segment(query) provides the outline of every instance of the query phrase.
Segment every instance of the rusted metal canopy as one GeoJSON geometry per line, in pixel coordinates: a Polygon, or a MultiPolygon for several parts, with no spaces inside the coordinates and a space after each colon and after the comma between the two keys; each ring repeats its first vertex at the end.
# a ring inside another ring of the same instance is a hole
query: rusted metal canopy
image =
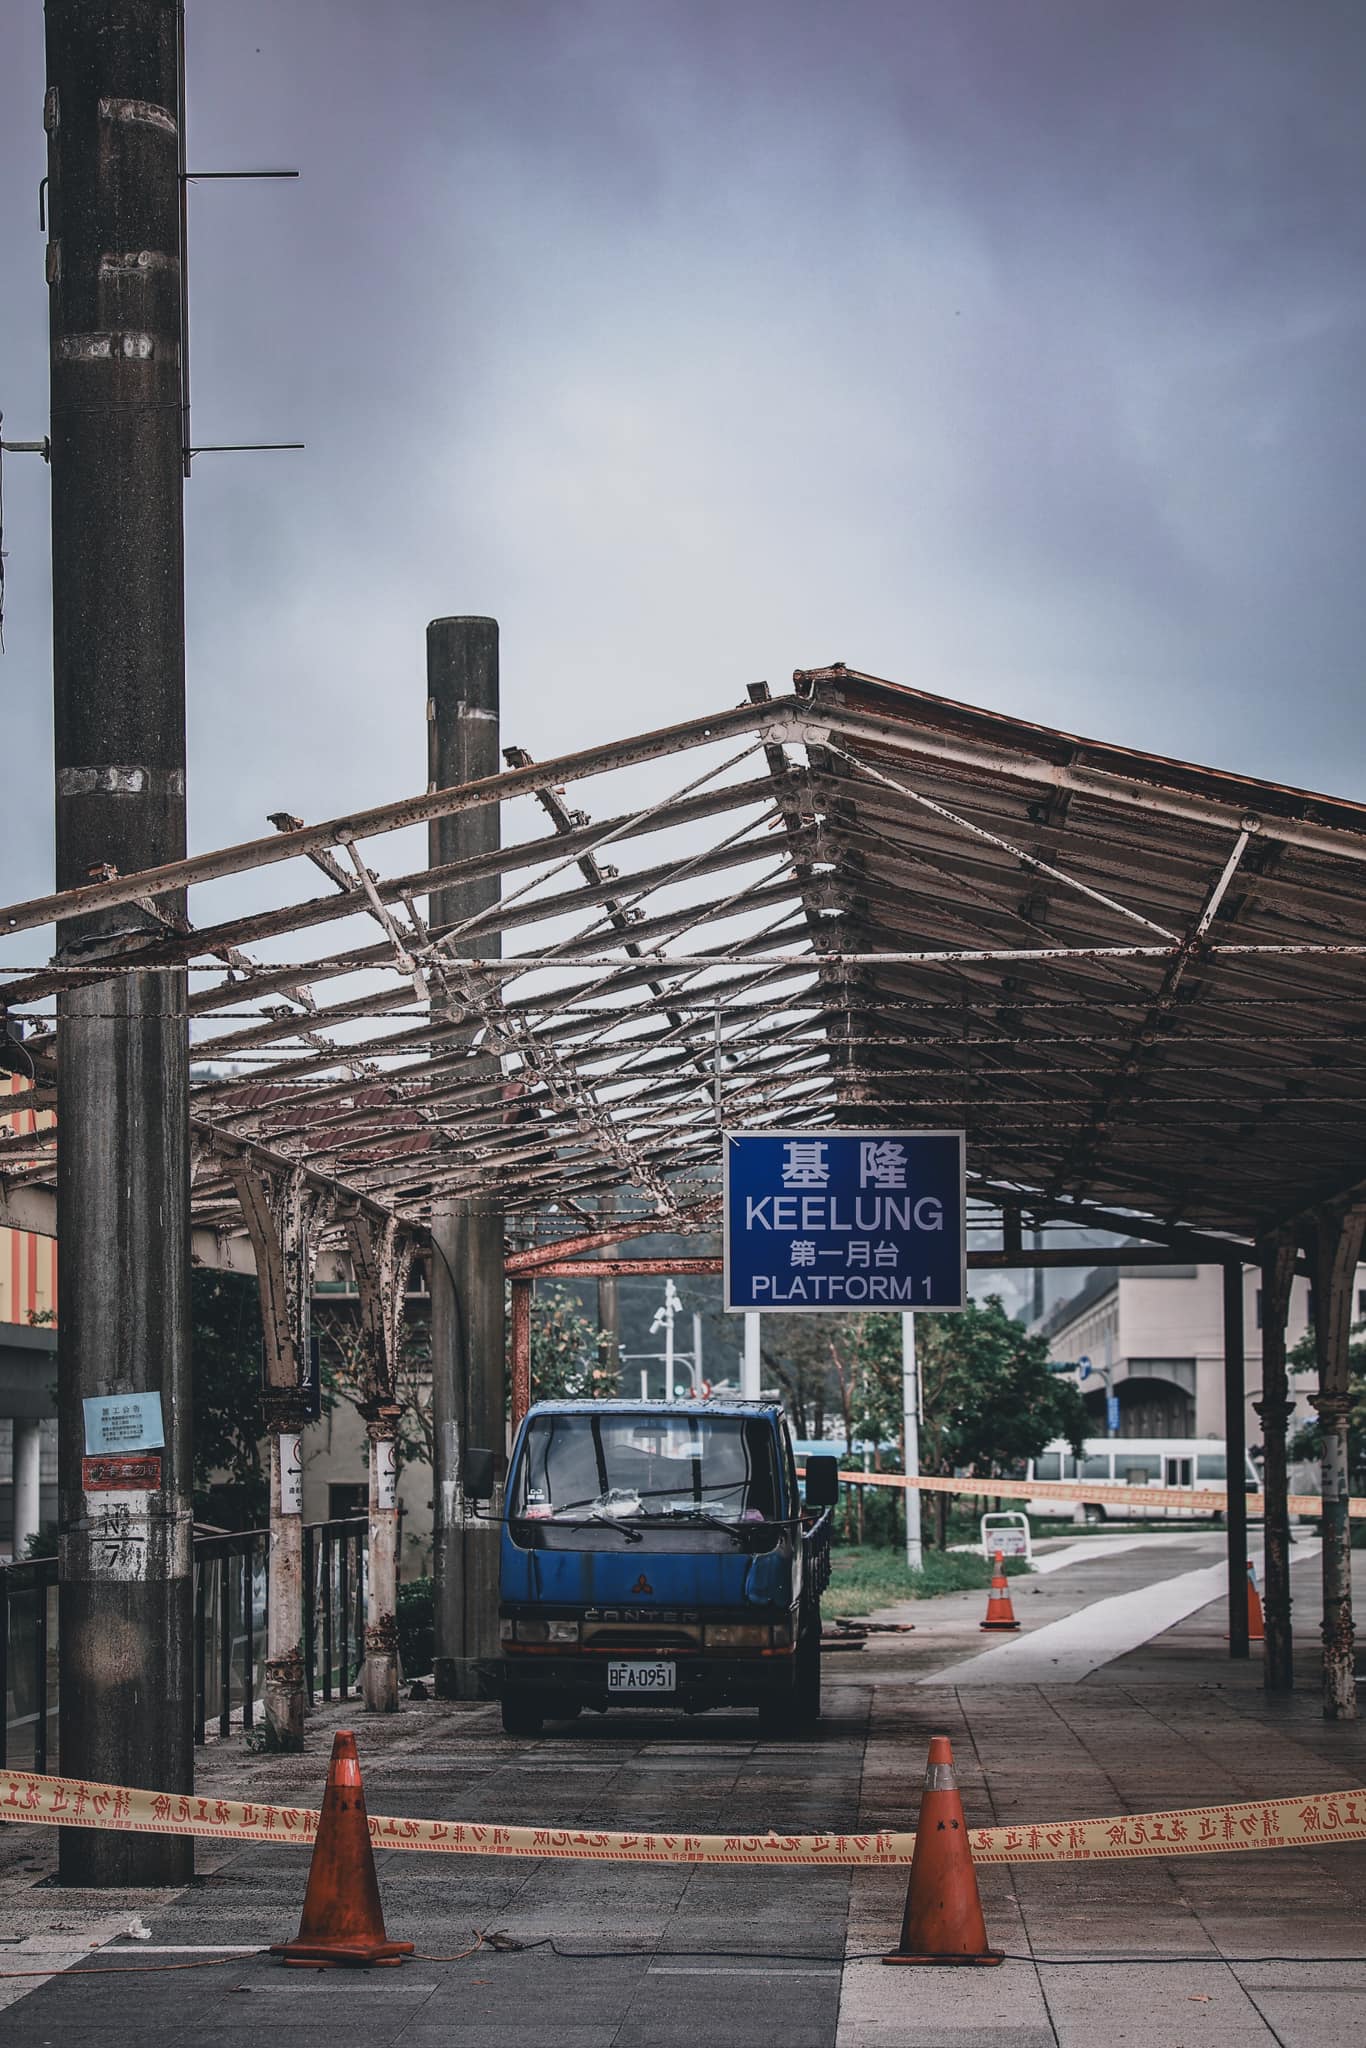
{"type": "MultiPolygon", "coordinates": [[[[421,1226],[438,1204],[491,1199],[543,1236],[591,1230],[601,1195],[633,1187],[633,1229],[707,1218],[716,1192],[720,1128],[778,1122],[964,1125],[975,1192],[1030,1217],[1104,1221],[1140,1236],[1185,1227],[1244,1242],[1361,1181],[1366,1150],[1366,807],[1079,739],[837,668],[799,673],[792,693],[539,765],[518,749],[506,774],[310,826],[278,813],[274,836],[0,911],[0,932],[34,931],[81,910],[123,907],[125,930],[94,954],[48,959],[40,938],[0,990],[14,1034],[8,1063],[36,1081],[35,1105],[53,1107],[61,1041],[53,1000],[63,987],[155,965],[190,967],[196,1221],[227,1230],[239,1223],[226,1157],[244,1146],[334,1192],[421,1226]],[[412,864],[406,829],[447,812],[503,804],[502,849],[438,869],[412,864]],[[460,926],[429,927],[430,889],[497,874],[501,903],[460,926]],[[502,934],[502,958],[456,957],[480,931],[502,934]],[[170,909],[187,887],[194,929],[170,909]]],[[[0,1203],[52,1183],[54,1131],[0,1136],[0,1203]]]]}

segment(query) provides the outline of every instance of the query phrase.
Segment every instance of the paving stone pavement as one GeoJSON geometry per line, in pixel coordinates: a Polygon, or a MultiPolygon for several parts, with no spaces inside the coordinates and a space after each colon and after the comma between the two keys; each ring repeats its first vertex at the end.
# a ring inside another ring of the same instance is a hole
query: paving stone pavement
{"type": "MultiPolygon", "coordinates": [[[[304,1854],[263,1845],[199,1849],[197,1883],[180,1894],[80,1894],[42,1886],[56,1859],[52,1830],[0,1828],[0,1999],[3,2048],[288,2041],[290,2048],[482,2043],[482,2048],[700,2048],[713,2042],[788,2048],[1079,2048],[1100,2038],[1134,2048],[1323,2047],[1366,2036],[1366,1965],[1222,1962],[1221,1956],[1366,1956],[1366,1846],[1159,1861],[982,1869],[981,1886],[991,1938],[1020,1960],[980,1972],[889,1971],[873,1960],[894,1942],[905,1890],[899,1874],[709,1870],[381,1855],[380,1876],[390,1934],[415,1940],[420,1956],[399,1971],[287,1972],[263,1956],[241,1955],[215,1967],[163,1968],[200,1957],[147,1954],[147,1947],[264,1944],[295,1932],[306,1872],[304,1854]],[[560,1945],[467,1955],[474,1929],[560,1945]],[[153,1930],[144,1948],[116,1938],[135,1913],[153,1930]],[[32,1966],[62,1972],[33,1988],[1,1973],[32,1966]]],[[[384,1720],[335,1708],[314,1715],[304,1758],[256,1756],[236,1738],[200,1753],[201,1788],[317,1804],[333,1726],[356,1725],[372,1810],[471,1819],[699,1830],[913,1825],[929,1734],[952,1735],[970,1821],[1039,1820],[1341,1788],[1366,1781],[1363,1724],[1324,1725],[1313,1689],[1313,1641],[1303,1644],[1304,1688],[1289,1700],[1266,1701],[1257,1663],[1229,1664],[1217,1606],[1073,1686],[923,1686],[913,1680],[977,1646],[949,1601],[919,1607],[916,1634],[829,1661],[826,1717],[814,1743],[759,1744],[752,1716],[587,1716],[530,1742],[503,1737],[492,1707],[414,1703],[384,1720]]],[[[1142,1548],[1053,1574],[1038,1604],[1050,1616],[1198,1560],[1189,1544],[1167,1557],[1142,1548]]]]}

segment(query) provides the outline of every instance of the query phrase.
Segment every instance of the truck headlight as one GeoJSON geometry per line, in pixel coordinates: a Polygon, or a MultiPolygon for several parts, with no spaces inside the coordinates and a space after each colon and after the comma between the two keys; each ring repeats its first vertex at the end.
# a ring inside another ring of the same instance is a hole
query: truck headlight
{"type": "Polygon", "coordinates": [[[503,1641],[513,1641],[530,1644],[577,1644],[580,1636],[578,1620],[517,1619],[500,1623],[500,1636],[503,1641]]]}
{"type": "Polygon", "coordinates": [[[706,1624],[704,1631],[704,1641],[707,1648],[769,1648],[772,1632],[770,1625],[743,1624],[706,1624]]]}

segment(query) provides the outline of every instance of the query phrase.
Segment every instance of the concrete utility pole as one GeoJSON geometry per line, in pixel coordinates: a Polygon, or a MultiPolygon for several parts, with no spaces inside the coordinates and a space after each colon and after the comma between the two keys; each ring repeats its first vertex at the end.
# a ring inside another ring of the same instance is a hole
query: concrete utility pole
{"type": "MultiPolygon", "coordinates": [[[[169,0],[48,0],[46,14],[53,556],[57,887],[68,890],[107,868],[126,873],[184,856],[185,844],[178,6],[169,0]]],[[[192,1557],[190,1483],[188,1035],[183,971],[163,969],[72,986],[60,999],[58,1233],[63,1253],[59,1334],[61,1764],[73,1776],[180,1793],[193,1785],[192,1557]],[[149,1485],[125,1491],[85,1490],[83,1399],[124,1392],[159,1399],[165,1446],[147,1444],[149,1485]]],[[[190,1840],[62,1829],[60,1877],[85,1887],[183,1885],[193,1872],[190,1840]]],[[[158,927],[153,916],[131,907],[63,922],[56,939],[62,965],[96,961],[112,933],[158,927]]],[[[184,912],[178,896],[158,899],[163,913],[184,912]]]]}
{"type": "MultiPolygon", "coordinates": [[[[472,1446],[492,1448],[500,1471],[505,1443],[504,1218],[494,1201],[464,1198],[458,1208],[435,1206],[432,1217],[432,1355],[435,1452],[434,1491],[435,1681],[438,1697],[471,1699],[480,1695],[480,1663],[498,1656],[498,1523],[502,1499],[500,1482],[489,1518],[480,1518],[465,1499],[462,1480],[464,1453],[472,1446]]],[[[479,616],[433,620],[427,630],[429,788],[450,787],[500,772],[498,622],[479,616]]],[[[496,850],[500,842],[500,806],[493,804],[435,821],[429,826],[429,860],[434,867],[496,850]]],[[[435,934],[498,903],[499,879],[432,889],[427,918],[435,934]]],[[[452,949],[462,957],[491,957],[502,951],[499,933],[482,926],[452,949]]],[[[488,1080],[486,1113],[502,1102],[501,1063],[493,1053],[471,1070],[471,1077],[488,1080]]],[[[434,988],[434,1021],[442,1009],[434,988]]]]}

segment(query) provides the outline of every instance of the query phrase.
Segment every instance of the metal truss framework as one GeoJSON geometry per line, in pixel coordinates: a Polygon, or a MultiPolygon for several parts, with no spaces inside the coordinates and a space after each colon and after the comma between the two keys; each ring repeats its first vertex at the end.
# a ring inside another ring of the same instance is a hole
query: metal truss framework
{"type": "MultiPolygon", "coordinates": [[[[277,812],[272,836],[0,910],[0,933],[34,932],[94,908],[124,907],[129,928],[100,950],[7,970],[8,1065],[33,1077],[32,1105],[55,1108],[62,989],[150,966],[190,966],[196,1225],[240,1234],[243,1160],[328,1200],[333,1240],[355,1207],[420,1239],[434,1203],[497,1202],[521,1245],[583,1237],[603,1198],[633,1189],[612,1240],[713,1215],[722,1126],[904,1123],[965,1127],[975,1194],[1014,1220],[1097,1223],[1133,1236],[1245,1249],[1362,1183],[1366,1122],[1366,807],[1081,740],[837,668],[797,674],[794,692],[607,746],[538,764],[514,748],[506,773],[310,826],[277,812]],[[476,858],[388,875],[374,865],[378,840],[431,818],[494,802],[504,806],[504,846],[476,858]],[[281,862],[311,886],[193,927],[167,909],[177,892],[231,879],[239,902],[281,862]],[[500,902],[461,923],[432,928],[430,891],[498,876],[500,902]],[[566,788],[592,781],[603,820],[567,806],[566,788]],[[501,935],[503,957],[467,957],[479,934],[501,935]],[[687,778],[674,788],[666,764],[687,755],[687,778]]],[[[0,1135],[0,1211],[53,1181],[55,1130],[0,1135]]]]}

